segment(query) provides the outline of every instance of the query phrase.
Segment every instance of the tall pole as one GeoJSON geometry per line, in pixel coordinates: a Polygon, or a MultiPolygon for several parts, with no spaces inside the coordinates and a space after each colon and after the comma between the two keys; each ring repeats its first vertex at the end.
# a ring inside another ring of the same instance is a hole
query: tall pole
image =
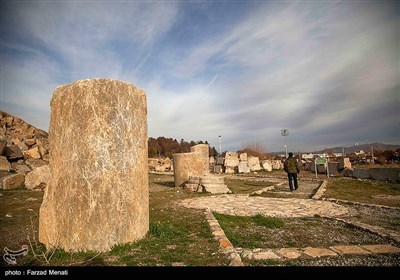
{"type": "Polygon", "coordinates": [[[371,147],[371,161],[373,165],[374,163],[374,149],[372,145],[371,147]]]}
{"type": "Polygon", "coordinates": [[[288,157],[287,148],[286,142],[287,138],[287,137],[289,134],[288,129],[282,129],[281,132],[281,136],[285,137],[284,138],[284,140],[285,154],[286,158],[288,157]]]}
{"type": "Polygon", "coordinates": [[[220,134],[219,139],[219,153],[221,157],[222,151],[221,137],[221,136],[220,134]]]}
{"type": "Polygon", "coordinates": [[[285,136],[284,140],[285,154],[286,159],[288,157],[287,146],[286,144],[287,136],[285,136]]]}

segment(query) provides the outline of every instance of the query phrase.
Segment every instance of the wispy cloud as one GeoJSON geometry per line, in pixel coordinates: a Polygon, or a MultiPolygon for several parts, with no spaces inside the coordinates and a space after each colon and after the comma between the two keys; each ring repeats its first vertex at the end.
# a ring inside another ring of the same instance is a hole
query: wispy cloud
{"type": "MultiPolygon", "coordinates": [[[[143,88],[148,93],[149,131],[150,136],[163,136],[193,140],[207,140],[214,145],[218,144],[218,135],[223,135],[225,149],[238,149],[243,141],[261,138],[270,149],[275,150],[281,146],[280,128],[290,129],[289,142],[295,150],[317,145],[340,145],[353,142],[355,138],[366,138],[392,142],[399,141],[399,66],[399,3],[390,1],[344,2],[275,2],[182,2],[178,1],[154,2],[17,2],[3,1],[1,20],[2,42],[2,104],[12,104],[13,112],[24,115],[20,100],[24,100],[24,107],[39,110],[44,116],[49,114],[48,102],[55,85],[84,78],[107,77],[129,81],[143,88]]],[[[48,124],[35,123],[43,128],[48,124]]]]}

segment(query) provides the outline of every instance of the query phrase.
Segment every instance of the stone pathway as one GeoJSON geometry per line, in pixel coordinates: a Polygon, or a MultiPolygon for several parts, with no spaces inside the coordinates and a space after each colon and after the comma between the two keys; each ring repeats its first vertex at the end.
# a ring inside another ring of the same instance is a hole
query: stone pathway
{"type": "Polygon", "coordinates": [[[243,216],[252,216],[259,214],[276,217],[312,217],[316,215],[320,216],[331,217],[341,216],[348,213],[348,209],[345,207],[331,202],[325,201],[307,199],[291,198],[275,198],[251,196],[238,194],[234,195],[225,194],[221,195],[193,198],[182,200],[180,203],[189,208],[204,209],[209,209],[216,212],[224,214],[243,216]]]}
{"type": "MultiPolygon", "coordinates": [[[[242,216],[253,216],[259,214],[275,217],[311,217],[318,216],[342,221],[385,237],[389,237],[400,243],[400,237],[399,233],[379,227],[348,221],[343,218],[350,212],[346,206],[337,204],[334,200],[330,201],[320,199],[327,186],[327,181],[320,182],[311,180],[299,182],[299,189],[293,192],[289,192],[286,180],[274,179],[276,184],[255,192],[252,194],[260,194],[268,192],[287,195],[287,198],[278,198],[258,196],[250,196],[247,194],[229,194],[192,198],[179,201],[184,206],[190,208],[205,209],[206,213],[206,218],[210,226],[215,239],[219,240],[221,252],[226,253],[230,262],[229,266],[243,266],[242,258],[253,260],[279,260],[305,258],[312,258],[349,255],[362,255],[379,254],[400,253],[400,248],[389,244],[353,245],[349,245],[332,246],[328,248],[316,248],[312,247],[300,248],[288,248],[266,249],[260,248],[254,249],[234,248],[217,221],[211,212],[213,211],[224,214],[242,216]]],[[[256,181],[267,180],[264,178],[246,178],[247,180],[251,179],[256,181]]]]}
{"type": "Polygon", "coordinates": [[[317,248],[313,247],[299,248],[287,248],[265,249],[260,248],[252,249],[236,248],[236,251],[244,258],[251,260],[283,260],[303,258],[312,258],[347,255],[362,255],[377,254],[400,253],[400,248],[389,244],[375,244],[371,245],[354,245],[348,246],[342,245],[332,246],[328,248],[317,248]]]}

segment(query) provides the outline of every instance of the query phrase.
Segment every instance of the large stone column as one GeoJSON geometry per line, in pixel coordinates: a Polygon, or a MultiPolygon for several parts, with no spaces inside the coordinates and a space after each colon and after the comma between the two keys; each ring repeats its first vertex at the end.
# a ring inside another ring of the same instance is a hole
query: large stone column
{"type": "Polygon", "coordinates": [[[175,188],[180,186],[189,179],[189,176],[201,176],[206,172],[203,170],[208,170],[208,163],[207,166],[203,158],[199,153],[195,153],[191,152],[192,153],[181,153],[173,154],[173,162],[174,176],[175,188]]]}
{"type": "Polygon", "coordinates": [[[149,229],[148,164],[147,159],[148,152],[146,95],[144,91],[128,83],[109,79],[93,79],[91,80],[82,80],[56,88],[51,101],[51,113],[49,134],[50,150],[50,168],[52,177],[46,189],[39,216],[39,239],[47,248],[60,247],[67,251],[85,251],[90,250],[103,252],[111,249],[113,245],[131,242],[142,238],[149,229]]]}

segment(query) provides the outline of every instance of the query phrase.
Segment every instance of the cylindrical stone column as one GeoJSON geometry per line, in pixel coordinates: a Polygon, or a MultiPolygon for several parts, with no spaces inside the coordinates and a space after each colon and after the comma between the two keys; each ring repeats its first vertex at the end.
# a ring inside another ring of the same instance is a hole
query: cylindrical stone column
{"type": "Polygon", "coordinates": [[[205,165],[205,162],[202,156],[198,153],[178,153],[173,155],[173,162],[174,176],[175,188],[180,186],[189,179],[189,176],[202,176],[206,167],[209,165],[205,165]]]}
{"type": "Polygon", "coordinates": [[[149,226],[148,161],[147,117],[146,96],[144,91],[128,83],[109,79],[94,79],[90,80],[82,80],[56,88],[51,101],[51,113],[49,133],[50,151],[50,168],[52,177],[46,189],[39,216],[39,241],[45,244],[47,248],[59,247],[67,251],[109,251],[113,245],[127,243],[140,239],[148,232],[149,226]]]}

